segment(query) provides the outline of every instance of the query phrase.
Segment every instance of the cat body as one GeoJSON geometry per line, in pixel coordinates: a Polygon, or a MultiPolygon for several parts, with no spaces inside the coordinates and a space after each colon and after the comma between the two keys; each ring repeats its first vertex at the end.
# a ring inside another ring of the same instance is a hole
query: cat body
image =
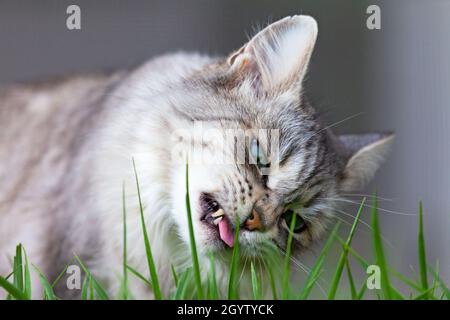
{"type": "MultiPolygon", "coordinates": [[[[340,193],[359,188],[372,176],[384,157],[392,136],[383,134],[336,137],[322,124],[302,94],[302,83],[317,34],[317,25],[311,17],[295,16],[280,20],[260,32],[245,45],[225,59],[185,53],[172,54],[153,59],[138,68],[105,75],[76,76],[48,83],[14,86],[0,90],[0,275],[11,272],[10,260],[18,243],[22,243],[28,254],[28,259],[53,280],[77,254],[106,287],[114,298],[120,290],[123,264],[123,206],[125,202],[127,229],[127,263],[143,274],[148,274],[136,180],[138,176],[147,230],[163,293],[167,298],[175,289],[171,266],[181,273],[191,262],[186,205],[186,162],[189,162],[189,187],[194,227],[203,277],[208,273],[210,252],[217,253],[216,266],[220,291],[226,293],[231,249],[234,244],[231,235],[238,222],[243,224],[239,240],[243,256],[251,258],[262,253],[259,248],[269,241],[284,253],[288,231],[285,219],[288,206],[299,203],[307,209],[297,220],[303,222],[294,236],[294,253],[299,253],[322,236],[340,193]],[[221,139],[225,130],[249,130],[253,128],[267,130],[262,134],[271,137],[279,132],[277,153],[270,154],[268,140],[251,138],[263,147],[267,157],[277,157],[280,165],[271,164],[268,175],[262,175],[257,165],[205,163],[174,157],[174,149],[179,148],[183,155],[193,142],[202,145],[202,157],[212,159],[220,148],[228,155],[236,148],[235,141],[221,139]],[[192,134],[199,122],[203,131],[218,132],[220,138],[207,140],[192,134]],[[211,215],[218,212],[222,215],[213,219],[211,215]]],[[[130,276],[129,287],[134,298],[152,298],[153,294],[142,281],[130,276]]],[[[64,298],[79,298],[80,290],[68,290],[63,277],[57,292],[64,298]]],[[[244,272],[241,289],[243,297],[250,296],[251,288],[244,272]]],[[[40,298],[39,281],[33,272],[33,298],[40,298]]]]}
{"type": "MultiPolygon", "coordinates": [[[[130,265],[144,264],[140,269],[145,274],[146,262],[140,223],[138,202],[132,167],[133,152],[137,152],[134,160],[139,164],[140,145],[127,137],[120,137],[121,142],[110,148],[112,135],[132,132],[141,119],[139,108],[124,112],[115,104],[125,104],[129,98],[121,94],[140,83],[134,81],[145,73],[147,90],[154,90],[154,95],[165,95],[163,82],[168,81],[167,72],[174,69],[170,76],[180,72],[180,78],[205,64],[210,59],[188,54],[177,54],[156,59],[134,71],[123,71],[108,75],[76,76],[41,84],[15,86],[1,90],[1,160],[0,245],[1,258],[0,275],[10,272],[10,261],[15,251],[15,246],[21,242],[26,249],[30,260],[46,274],[55,278],[71,260],[74,254],[80,255],[94,270],[98,264],[101,274],[112,272],[112,283],[121,281],[114,273],[120,271],[122,255],[122,187],[125,182],[129,195],[129,243],[129,253],[130,265]],[[108,199],[100,200],[99,190],[103,190],[108,199]],[[99,151],[108,150],[104,158],[99,151]],[[112,127],[102,124],[109,120],[112,127]],[[139,258],[133,261],[136,254],[139,258]]],[[[155,211],[168,208],[157,209],[168,195],[170,174],[159,177],[165,171],[160,171],[155,175],[149,175],[150,190],[143,184],[144,196],[152,195],[143,201],[155,204],[155,211]],[[168,183],[152,189],[151,184],[155,180],[168,183]]],[[[166,155],[154,152],[165,147],[168,137],[148,140],[156,133],[167,135],[168,131],[151,128],[142,133],[149,151],[146,160],[156,167],[166,155]]],[[[152,243],[167,243],[174,240],[175,232],[160,240],[157,226],[149,222],[148,231],[152,243]]],[[[170,109],[164,106],[155,105],[151,117],[166,114],[170,109]]],[[[163,257],[166,250],[162,244],[160,250],[154,245],[155,256],[163,257]]],[[[170,262],[158,259],[157,264],[163,269],[170,268],[170,262]]],[[[161,275],[162,284],[173,281],[161,275]]],[[[36,276],[32,282],[39,286],[36,276]]],[[[149,105],[141,105],[147,112],[149,105]]],[[[36,297],[41,295],[35,289],[36,297]]],[[[163,119],[153,119],[158,123],[163,119]]],[[[152,293],[146,292],[148,298],[152,293]]]]}

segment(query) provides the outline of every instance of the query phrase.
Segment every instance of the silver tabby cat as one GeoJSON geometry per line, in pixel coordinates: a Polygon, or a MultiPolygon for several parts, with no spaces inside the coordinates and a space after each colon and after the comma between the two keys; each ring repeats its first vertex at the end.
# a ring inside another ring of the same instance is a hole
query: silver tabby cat
{"type": "MultiPolygon", "coordinates": [[[[186,205],[186,161],[180,161],[174,154],[186,152],[192,144],[201,144],[202,159],[212,159],[220,152],[235,154],[237,139],[222,139],[227,130],[245,130],[249,156],[239,163],[217,163],[213,161],[191,161],[188,170],[193,223],[203,276],[209,269],[208,253],[216,253],[219,286],[223,293],[227,290],[228,266],[237,222],[240,226],[239,241],[243,257],[256,258],[264,254],[266,245],[270,244],[281,252],[285,251],[290,223],[295,216],[293,251],[296,256],[324,233],[339,199],[344,194],[359,189],[372,177],[386,155],[393,138],[391,134],[376,134],[335,136],[322,124],[302,93],[302,85],[317,36],[317,23],[310,16],[292,16],[275,22],[258,33],[238,50],[223,58],[182,53],[168,55],[153,59],[136,69],[105,75],[75,76],[51,82],[11,86],[0,90],[0,275],[11,272],[11,259],[18,243],[24,244],[30,261],[53,279],[76,254],[82,258],[96,277],[105,284],[113,297],[118,292],[122,270],[123,217],[122,192],[126,203],[128,238],[128,264],[144,274],[148,274],[132,158],[136,165],[145,219],[162,290],[166,298],[174,289],[171,265],[179,272],[190,264],[189,236],[186,205]],[[200,141],[198,135],[191,134],[200,122],[204,132],[216,132],[216,139],[207,133],[200,141]],[[275,131],[277,136],[276,152],[272,153],[269,138],[275,131]],[[259,129],[264,129],[262,138],[255,133],[259,129]],[[277,164],[268,161],[276,156],[277,164]]],[[[152,294],[140,280],[130,279],[130,290],[135,298],[151,298],[152,294]]],[[[63,278],[58,291],[63,298],[78,298],[81,291],[67,289],[63,278]]],[[[33,298],[41,297],[38,278],[33,272],[33,298]]],[[[249,289],[245,277],[241,286],[244,298],[249,289]]],[[[189,159],[194,159],[199,149],[193,149],[189,159]]]]}

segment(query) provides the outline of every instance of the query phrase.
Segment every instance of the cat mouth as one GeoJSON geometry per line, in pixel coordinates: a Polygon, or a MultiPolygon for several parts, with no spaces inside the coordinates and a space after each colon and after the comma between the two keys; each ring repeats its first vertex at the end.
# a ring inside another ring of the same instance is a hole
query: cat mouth
{"type": "Polygon", "coordinates": [[[210,227],[214,229],[218,234],[221,241],[231,248],[234,246],[234,231],[232,225],[222,209],[216,210],[218,211],[208,213],[203,216],[201,220],[210,227]]]}

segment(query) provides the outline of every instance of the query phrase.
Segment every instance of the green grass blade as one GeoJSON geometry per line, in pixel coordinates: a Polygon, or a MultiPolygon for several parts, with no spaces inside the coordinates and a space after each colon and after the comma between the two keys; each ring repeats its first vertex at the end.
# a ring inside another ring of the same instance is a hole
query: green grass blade
{"type": "Polygon", "coordinates": [[[336,294],[340,280],[342,275],[343,269],[347,259],[348,254],[348,250],[346,248],[350,246],[363,209],[366,199],[367,198],[363,198],[352,226],[349,235],[345,244],[346,245],[342,252],[340,256],[336,270],[332,280],[331,286],[329,291],[328,298],[330,300],[335,299],[336,294]]]}
{"type": "Polygon", "coordinates": [[[272,297],[274,300],[278,300],[277,290],[274,276],[272,268],[270,264],[268,264],[266,269],[267,269],[269,277],[270,285],[272,293],[272,297]]]}
{"type": "Polygon", "coordinates": [[[366,283],[367,279],[366,279],[361,287],[361,288],[358,292],[356,300],[362,300],[365,294],[367,288],[367,284],[366,283]]]}
{"type": "Polygon", "coordinates": [[[193,268],[187,268],[181,275],[178,283],[179,283],[175,293],[175,300],[180,300],[184,298],[185,298],[188,285],[189,284],[190,276],[192,269],[193,268]]]}
{"type": "Polygon", "coordinates": [[[215,263],[215,259],[213,254],[210,254],[210,263],[209,282],[209,299],[213,300],[217,300],[219,297],[218,289],[217,284],[216,278],[215,263]]]}
{"type": "Polygon", "coordinates": [[[22,245],[20,244],[16,246],[16,254],[14,258],[14,268],[13,283],[16,288],[23,292],[23,285],[24,287],[23,280],[23,268],[22,249],[22,245]]]}
{"type": "Polygon", "coordinates": [[[436,289],[433,287],[430,288],[417,296],[412,299],[414,300],[426,300],[430,299],[431,292],[436,289]]]}
{"type": "Polygon", "coordinates": [[[27,254],[26,253],[25,248],[21,248],[23,249],[23,256],[25,260],[24,269],[24,292],[27,298],[27,299],[31,299],[32,295],[32,289],[31,280],[30,271],[27,254]]]}
{"type": "Polygon", "coordinates": [[[197,251],[194,233],[192,218],[191,208],[190,204],[189,187],[189,171],[188,164],[186,164],[186,205],[188,220],[189,232],[191,252],[192,258],[194,275],[197,288],[197,297],[199,300],[203,299],[203,291],[201,279],[200,270],[197,251]]]}
{"type": "Polygon", "coordinates": [[[337,235],[336,234],[336,238],[345,249],[355,258],[364,270],[366,270],[370,264],[370,263],[351,247],[347,246],[346,241],[337,235]]]}
{"type": "Polygon", "coordinates": [[[377,200],[376,195],[373,199],[372,210],[372,215],[371,219],[372,229],[373,242],[376,259],[376,264],[380,267],[381,275],[381,285],[384,296],[384,298],[389,300],[393,298],[392,290],[390,280],[389,282],[388,270],[384,253],[381,236],[378,219],[378,213],[377,200]]]}
{"type": "Polygon", "coordinates": [[[401,293],[391,284],[390,287],[391,292],[392,296],[392,299],[397,300],[403,300],[405,299],[401,293]]]}
{"type": "Polygon", "coordinates": [[[283,276],[282,281],[282,299],[286,301],[289,297],[289,287],[290,265],[292,248],[292,244],[295,224],[297,218],[297,214],[293,214],[293,217],[289,228],[289,232],[287,244],[286,252],[284,260],[283,276]]]}
{"type": "Polygon", "coordinates": [[[302,300],[307,299],[314,285],[319,278],[322,268],[323,264],[328,253],[337,236],[337,233],[340,227],[340,223],[338,222],[333,229],[325,244],[322,249],[320,254],[316,260],[305,282],[305,285],[302,290],[298,298],[302,300]]]}
{"type": "Polygon", "coordinates": [[[346,259],[346,263],[345,265],[347,273],[348,280],[350,288],[351,296],[352,300],[357,300],[357,293],[353,277],[351,270],[350,264],[348,259],[346,259]]]}
{"type": "Polygon", "coordinates": [[[260,290],[260,289],[256,272],[254,266],[253,262],[251,262],[251,273],[252,287],[253,297],[256,301],[257,300],[261,299],[260,290]]]}
{"type": "Polygon", "coordinates": [[[178,277],[175,269],[173,265],[174,264],[171,264],[171,269],[172,275],[174,282],[176,288],[178,285],[178,277]]]}
{"type": "Polygon", "coordinates": [[[82,287],[81,298],[83,300],[87,300],[88,290],[89,283],[88,285],[89,280],[89,276],[87,273],[84,278],[82,287]]]}
{"type": "MultiPolygon", "coordinates": [[[[437,279],[435,278],[434,277],[432,287],[433,289],[431,293],[431,297],[432,295],[434,299],[436,298],[435,295],[435,290],[439,287],[439,283],[437,279]]],[[[439,261],[436,261],[436,265],[434,270],[437,275],[439,275],[439,261]]]]}
{"type": "Polygon", "coordinates": [[[89,278],[89,298],[90,300],[94,300],[94,289],[93,284],[94,282],[92,280],[92,276],[90,273],[89,278]]]}
{"type": "Polygon", "coordinates": [[[412,280],[395,270],[391,268],[389,270],[391,274],[401,281],[406,284],[411,288],[417,291],[422,291],[422,287],[412,280]]]}
{"type": "Polygon", "coordinates": [[[91,273],[91,281],[94,289],[97,294],[99,299],[102,300],[109,300],[109,298],[105,290],[104,289],[92,275],[91,273]]]}
{"type": "Polygon", "coordinates": [[[44,296],[46,300],[57,300],[57,298],[55,294],[52,286],[43,274],[39,268],[34,265],[32,265],[39,277],[40,282],[42,285],[44,292],[44,296]]]}
{"type": "Polygon", "coordinates": [[[420,273],[421,285],[424,292],[428,292],[429,285],[428,284],[428,277],[427,268],[426,253],[424,236],[423,225],[423,206],[422,202],[420,202],[419,207],[419,221],[418,244],[418,251],[419,263],[420,273]]]}
{"type": "Polygon", "coordinates": [[[73,264],[74,260],[75,262],[76,260],[74,256],[68,264],[66,264],[66,265],[62,271],[53,282],[52,285],[53,289],[65,274],[66,275],[67,270],[70,265],[73,264]]]}
{"type": "Polygon", "coordinates": [[[134,159],[133,160],[133,165],[136,183],[140,211],[140,215],[145,247],[146,252],[147,262],[150,274],[151,281],[153,288],[153,292],[156,300],[162,300],[162,294],[160,288],[158,277],[149,240],[146,226],[144,216],[144,211],[141,196],[138,176],[134,159]]]}
{"type": "Polygon", "coordinates": [[[9,278],[11,278],[14,274],[14,269],[13,271],[9,273],[9,274],[4,277],[4,279],[9,280],[9,278]]]}
{"type": "Polygon", "coordinates": [[[450,300],[450,291],[443,280],[440,277],[433,269],[430,269],[434,277],[439,284],[443,293],[447,300],[450,300]]]}
{"type": "Polygon", "coordinates": [[[89,270],[84,264],[80,258],[76,255],[75,254],[75,258],[85,273],[87,275],[91,278],[89,279],[92,283],[93,288],[97,294],[98,298],[101,300],[109,300],[108,293],[107,295],[106,291],[100,284],[93,276],[89,270]]]}
{"type": "Polygon", "coordinates": [[[0,276],[0,287],[1,287],[9,294],[14,298],[18,300],[27,300],[27,299],[26,295],[12,284],[5,279],[5,278],[0,276]]]}
{"type": "Polygon", "coordinates": [[[126,209],[125,188],[125,184],[123,184],[122,191],[122,196],[123,218],[123,272],[122,295],[122,299],[127,301],[129,297],[128,292],[128,278],[127,257],[127,214],[126,209]]]}
{"type": "Polygon", "coordinates": [[[153,287],[150,281],[140,273],[136,270],[130,266],[128,265],[127,264],[127,269],[134,275],[139,279],[145,283],[149,288],[153,290],[153,287]]]}
{"type": "Polygon", "coordinates": [[[239,260],[239,233],[240,223],[237,218],[235,225],[235,229],[234,244],[232,255],[230,270],[229,282],[228,291],[228,299],[230,300],[239,299],[238,286],[237,279],[239,260]]]}

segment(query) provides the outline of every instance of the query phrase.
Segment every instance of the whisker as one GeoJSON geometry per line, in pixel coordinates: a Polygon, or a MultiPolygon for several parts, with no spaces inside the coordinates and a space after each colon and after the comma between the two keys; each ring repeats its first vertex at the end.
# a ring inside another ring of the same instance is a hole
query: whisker
{"type": "MultiPolygon", "coordinates": [[[[356,217],[356,216],[349,213],[340,209],[331,207],[325,206],[326,207],[334,212],[342,214],[351,218],[354,220],[356,217]]],[[[393,249],[396,247],[382,234],[380,234],[381,236],[382,241],[383,241],[389,246],[393,249]]],[[[373,230],[373,229],[368,223],[361,219],[359,219],[359,222],[366,227],[371,231],[373,230]]],[[[367,232],[363,230],[360,231],[366,234],[367,234],[367,232]]],[[[350,223],[348,224],[351,226],[354,224],[350,223]]],[[[338,218],[336,215],[335,218],[338,218]]],[[[344,220],[339,220],[342,221],[344,220]]]]}
{"type": "MultiPolygon", "coordinates": [[[[269,268],[268,263],[266,263],[266,261],[262,256],[262,259],[260,260],[262,264],[263,266],[264,264],[264,269],[268,270],[269,268]]],[[[262,273],[261,274],[262,276],[262,273]]]]}
{"type": "MultiPolygon", "coordinates": [[[[317,285],[324,296],[326,296],[326,292],[320,283],[320,280],[323,284],[328,285],[328,283],[323,277],[319,275],[316,280],[317,285]]],[[[304,265],[303,263],[302,265],[310,271],[306,274],[309,276],[312,270],[304,265]]],[[[299,261],[298,263],[300,263],[299,261]]]]}
{"type": "Polygon", "coordinates": [[[239,279],[238,283],[240,283],[243,277],[245,270],[248,259],[248,256],[246,256],[244,262],[244,263],[241,274],[239,278],[239,279]]]}
{"type": "Polygon", "coordinates": [[[263,271],[260,257],[258,256],[257,256],[255,261],[256,267],[255,265],[255,270],[257,278],[260,282],[261,286],[260,288],[260,292],[262,292],[264,285],[263,281],[264,277],[261,275],[263,275],[263,271]]]}
{"type": "Polygon", "coordinates": [[[345,196],[358,197],[375,198],[375,196],[378,200],[389,201],[394,201],[394,200],[390,198],[386,198],[378,196],[378,195],[376,196],[368,194],[354,193],[341,193],[339,194],[345,196]]]}
{"type": "MultiPolygon", "coordinates": [[[[298,270],[300,270],[304,271],[306,275],[309,275],[310,271],[308,268],[291,256],[290,255],[290,260],[294,263],[297,268],[298,266],[298,270]]],[[[282,255],[287,256],[287,252],[280,248],[280,251],[284,254],[282,255]]]]}
{"type": "Polygon", "coordinates": [[[306,142],[316,135],[326,130],[336,126],[343,123],[344,122],[352,119],[363,114],[363,112],[362,112],[355,114],[344,119],[331,124],[319,130],[308,137],[300,142],[300,143],[304,143],[306,142]]]}
{"type": "MultiPolygon", "coordinates": [[[[377,206],[378,211],[382,211],[382,212],[400,215],[405,216],[417,216],[417,214],[408,213],[390,210],[378,207],[377,206]]],[[[335,201],[339,201],[356,205],[360,206],[362,204],[361,203],[347,199],[337,198],[316,198],[318,199],[328,201],[326,200],[335,201]]],[[[373,206],[368,204],[363,204],[363,206],[369,208],[373,208],[373,206]]]]}
{"type": "MultiPolygon", "coordinates": [[[[293,257],[291,255],[291,261],[295,262],[293,263],[295,264],[305,272],[307,276],[309,276],[311,272],[311,269],[293,257]]],[[[319,288],[323,293],[325,295],[326,295],[325,291],[319,282],[317,282],[317,284],[319,288]]],[[[326,284],[326,282],[320,275],[317,279],[317,281],[321,281],[326,284]]],[[[285,255],[287,254],[285,253],[284,253],[285,255]]],[[[283,253],[283,250],[282,251],[283,253]]]]}
{"type": "MultiPolygon", "coordinates": [[[[338,209],[334,208],[336,209],[333,209],[336,212],[352,218],[353,220],[357,217],[353,215],[342,210],[338,209]]],[[[359,218],[359,222],[365,226],[370,230],[372,231],[372,227],[366,222],[360,219],[359,218]]],[[[331,206],[329,209],[332,209],[331,206]]],[[[352,223],[351,225],[353,225],[352,223]]]]}
{"type": "Polygon", "coordinates": [[[344,219],[337,216],[334,216],[334,218],[338,219],[338,220],[347,225],[350,227],[352,226],[352,223],[348,222],[350,221],[344,220],[344,219]]]}

